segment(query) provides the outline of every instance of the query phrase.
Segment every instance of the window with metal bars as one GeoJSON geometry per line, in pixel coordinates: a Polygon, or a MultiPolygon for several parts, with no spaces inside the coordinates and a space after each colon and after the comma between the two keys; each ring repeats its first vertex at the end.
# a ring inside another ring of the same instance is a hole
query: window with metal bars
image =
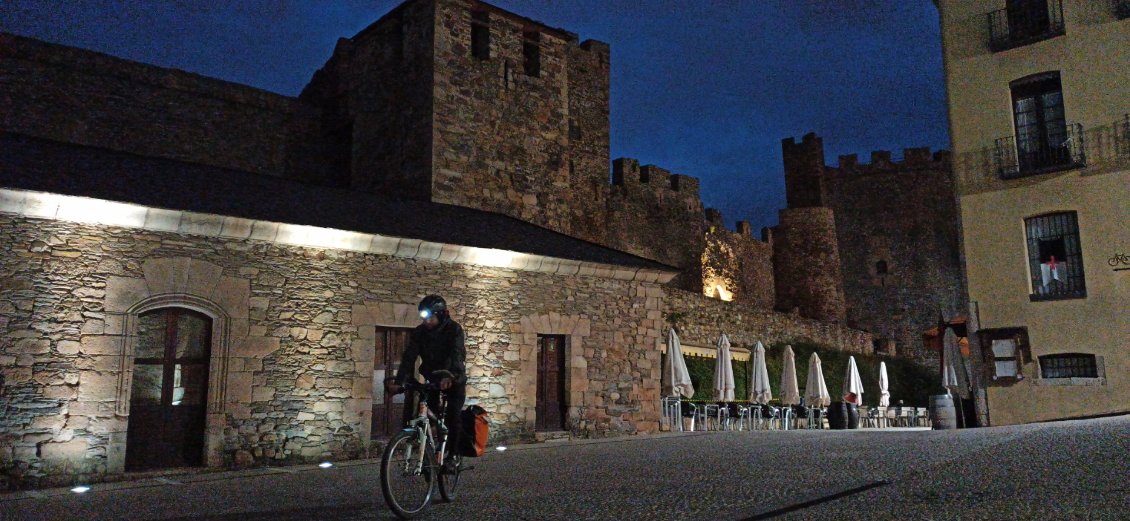
{"type": "Polygon", "coordinates": [[[1038,357],[1041,371],[1041,378],[1049,379],[1054,378],[1099,378],[1096,356],[1091,354],[1069,353],[1042,356],[1038,357]]]}
{"type": "Polygon", "coordinates": [[[1076,211],[1043,215],[1025,219],[1026,236],[1032,291],[1030,297],[1032,301],[1077,298],[1086,298],[1085,282],[1076,211]]]}

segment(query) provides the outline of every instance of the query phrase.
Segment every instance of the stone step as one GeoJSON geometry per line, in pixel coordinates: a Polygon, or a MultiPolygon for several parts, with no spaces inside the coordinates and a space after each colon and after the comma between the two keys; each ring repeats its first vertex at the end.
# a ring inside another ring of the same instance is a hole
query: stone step
{"type": "Polygon", "coordinates": [[[545,432],[535,432],[535,441],[540,442],[553,442],[568,441],[571,437],[569,431],[549,431],[545,432]]]}

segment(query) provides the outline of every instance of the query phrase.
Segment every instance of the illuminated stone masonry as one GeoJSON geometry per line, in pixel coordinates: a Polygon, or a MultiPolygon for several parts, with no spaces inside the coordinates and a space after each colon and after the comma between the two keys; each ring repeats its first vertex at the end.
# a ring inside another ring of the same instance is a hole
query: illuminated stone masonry
{"type": "Polygon", "coordinates": [[[357,457],[366,451],[371,417],[374,325],[413,327],[415,302],[427,292],[443,293],[468,333],[469,394],[490,411],[496,440],[533,436],[535,375],[533,343],[539,333],[568,335],[568,427],[578,434],[596,436],[657,430],[662,322],[658,287],[649,282],[580,275],[565,276],[531,271],[345,251],[3,215],[0,219],[3,285],[0,291],[0,363],[5,377],[0,462],[13,481],[29,482],[62,475],[116,473],[124,470],[131,376],[132,326],[141,311],[166,305],[199,309],[214,320],[205,457],[207,465],[245,465],[257,461],[301,461],[357,457]]]}

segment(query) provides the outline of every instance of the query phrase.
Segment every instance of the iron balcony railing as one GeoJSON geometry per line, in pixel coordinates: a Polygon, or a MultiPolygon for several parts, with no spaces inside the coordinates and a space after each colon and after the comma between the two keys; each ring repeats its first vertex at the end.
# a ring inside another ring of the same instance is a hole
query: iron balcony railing
{"type": "Polygon", "coordinates": [[[1064,34],[1065,30],[1062,6],[1062,0],[1031,0],[1017,3],[1009,8],[993,11],[987,14],[990,34],[990,47],[992,51],[997,52],[1025,45],[1064,34]]]}
{"type": "Polygon", "coordinates": [[[1016,136],[1003,137],[996,140],[995,155],[999,176],[1003,179],[1010,179],[1086,166],[1082,124],[1074,123],[1066,125],[1065,132],[1056,134],[1064,140],[1031,139],[1022,141],[1018,148],[1016,136]]]}

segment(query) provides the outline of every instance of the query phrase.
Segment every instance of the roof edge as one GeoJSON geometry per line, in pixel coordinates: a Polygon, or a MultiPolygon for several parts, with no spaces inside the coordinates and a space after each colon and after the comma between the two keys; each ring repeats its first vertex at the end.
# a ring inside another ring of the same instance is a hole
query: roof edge
{"type": "Polygon", "coordinates": [[[465,264],[561,275],[580,275],[631,281],[665,284],[676,276],[678,272],[575,260],[506,250],[433,242],[416,239],[194,212],[164,209],[100,199],[18,189],[0,188],[0,212],[25,217],[90,224],[97,224],[152,231],[241,240],[257,240],[286,245],[342,250],[448,263],[465,264]]]}

